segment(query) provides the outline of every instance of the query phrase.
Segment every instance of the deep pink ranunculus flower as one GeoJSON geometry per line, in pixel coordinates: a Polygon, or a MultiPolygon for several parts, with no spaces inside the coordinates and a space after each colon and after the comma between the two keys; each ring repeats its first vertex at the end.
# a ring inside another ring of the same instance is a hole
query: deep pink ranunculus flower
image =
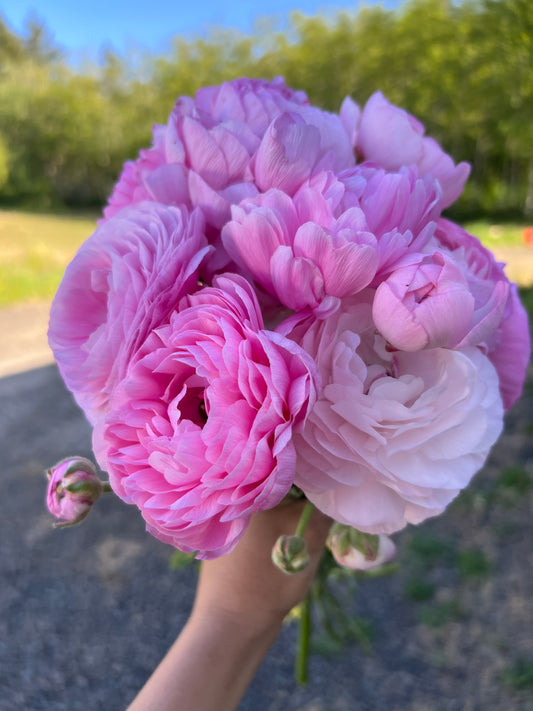
{"type": "Polygon", "coordinates": [[[442,202],[444,208],[453,203],[461,193],[470,171],[469,165],[463,162],[456,166],[450,156],[445,153],[434,139],[424,136],[424,126],[415,118],[404,110],[391,104],[379,91],[370,97],[362,111],[357,128],[356,143],[356,150],[363,160],[374,161],[387,170],[395,171],[404,166],[417,165],[420,175],[429,175],[438,180],[442,188],[443,194],[442,202]]]}
{"type": "Polygon", "coordinates": [[[493,254],[474,236],[449,220],[439,219],[434,243],[439,249],[446,248],[462,270],[474,300],[474,313],[471,328],[457,347],[477,345],[482,348],[497,370],[505,409],[509,408],[519,398],[522,391],[531,352],[530,336],[527,312],[519,300],[515,284],[510,283],[501,264],[496,261],[493,254]]]}
{"type": "Polygon", "coordinates": [[[391,533],[410,523],[418,523],[441,512],[481,467],[502,429],[503,410],[495,368],[478,348],[467,348],[461,351],[437,348],[410,353],[389,350],[384,339],[377,335],[371,316],[372,290],[343,301],[340,309],[326,320],[292,317],[279,327],[314,357],[321,377],[323,387],[301,433],[294,436],[298,458],[295,483],[318,508],[339,522],[369,533],[391,533]]]}
{"type": "Polygon", "coordinates": [[[223,244],[234,261],[252,275],[253,279],[289,309],[300,310],[308,307],[324,316],[337,306],[340,298],[356,293],[366,287],[373,279],[378,263],[377,239],[368,231],[363,212],[358,208],[349,208],[336,216],[321,191],[308,186],[292,198],[280,190],[272,189],[233,208],[232,219],[224,228],[222,234],[223,244]]]}
{"type": "Polygon", "coordinates": [[[113,391],[125,374],[132,360],[152,329],[164,323],[184,295],[198,288],[198,270],[202,261],[212,248],[207,245],[202,216],[198,210],[190,214],[186,209],[145,202],[124,209],[111,219],[101,224],[94,233],[81,247],[68,267],[52,304],[48,336],[50,345],[64,380],[92,424],[104,414],[113,391]]]}
{"type": "Polygon", "coordinates": [[[145,356],[133,365],[113,397],[111,412],[95,429],[94,446],[99,462],[109,472],[111,486],[122,499],[139,507],[151,533],[160,539],[204,559],[217,557],[232,550],[242,535],[253,512],[272,508],[285,496],[293,483],[295,463],[293,433],[301,428],[315,399],[316,370],[312,360],[297,344],[274,332],[264,330],[260,309],[253,290],[245,280],[235,274],[215,277],[215,284],[186,297],[167,325],[151,333],[145,356]]]}

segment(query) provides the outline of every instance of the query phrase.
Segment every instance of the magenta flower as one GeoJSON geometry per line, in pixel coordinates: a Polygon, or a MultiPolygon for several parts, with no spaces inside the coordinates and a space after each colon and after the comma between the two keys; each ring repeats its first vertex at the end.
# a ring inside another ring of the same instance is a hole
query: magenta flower
{"type": "Polygon", "coordinates": [[[123,210],[113,218],[103,223],[83,245],[67,268],[50,311],[49,342],[65,382],[92,423],[105,413],[111,394],[122,378],[151,330],[165,322],[183,295],[198,288],[198,268],[210,248],[204,235],[202,218],[198,210],[190,215],[184,208],[167,207],[154,203],[143,203],[123,210]]]}
{"type": "Polygon", "coordinates": [[[279,331],[289,335],[315,359],[322,379],[322,389],[301,433],[294,436],[298,457],[295,483],[318,508],[339,522],[365,532],[390,534],[409,523],[418,523],[441,512],[481,467],[501,431],[503,411],[495,368],[478,348],[468,348],[461,351],[437,348],[410,353],[388,350],[385,340],[376,335],[371,315],[373,292],[369,291],[354,298],[344,300],[339,310],[325,320],[293,317],[279,327],[279,331]]]}
{"type": "Polygon", "coordinates": [[[94,444],[99,463],[109,472],[111,486],[122,499],[139,507],[151,534],[187,552],[198,552],[198,558],[214,558],[232,550],[242,535],[253,512],[272,508],[285,496],[293,483],[295,463],[293,433],[301,428],[315,399],[316,372],[312,359],[293,342],[273,332],[265,331],[255,294],[246,281],[234,274],[215,278],[215,287],[207,287],[186,298],[167,324],[151,334],[145,356],[133,365],[115,394],[107,419],[96,426],[94,444]]]}
{"type": "Polygon", "coordinates": [[[469,330],[474,312],[474,298],[470,292],[465,278],[459,266],[450,258],[439,252],[430,255],[414,254],[404,259],[403,264],[398,265],[389,277],[378,286],[374,299],[372,313],[375,324],[383,337],[395,348],[405,351],[415,351],[425,348],[445,347],[453,348],[463,339],[469,330]]]}
{"type": "Polygon", "coordinates": [[[60,462],[47,471],[48,482],[47,497],[47,507],[51,514],[59,520],[57,526],[68,526],[81,522],[88,514],[92,506],[98,499],[104,491],[104,484],[99,478],[91,461],[83,457],[69,457],[60,462]]]}
{"type": "Polygon", "coordinates": [[[440,147],[434,139],[424,136],[424,127],[419,121],[402,109],[390,104],[380,91],[371,96],[362,111],[357,129],[356,150],[366,161],[374,161],[387,170],[394,171],[404,166],[417,165],[420,175],[429,175],[438,180],[443,191],[442,204],[445,208],[453,203],[461,193],[470,171],[468,163],[461,163],[455,166],[452,160],[440,147]]]}

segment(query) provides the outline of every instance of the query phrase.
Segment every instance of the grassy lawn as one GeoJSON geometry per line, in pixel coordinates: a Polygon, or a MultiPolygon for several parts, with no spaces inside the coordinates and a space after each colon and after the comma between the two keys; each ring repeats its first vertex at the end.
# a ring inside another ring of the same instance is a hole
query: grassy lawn
{"type": "Polygon", "coordinates": [[[0,308],[18,302],[34,300],[49,300],[54,295],[66,266],[80,245],[95,229],[96,217],[38,214],[0,210],[0,308]]]}
{"type": "Polygon", "coordinates": [[[490,249],[501,247],[525,246],[522,236],[522,232],[527,225],[515,223],[493,224],[487,221],[468,222],[463,225],[466,230],[480,239],[485,246],[490,249]]]}
{"type": "MultiPolygon", "coordinates": [[[[0,308],[15,303],[33,300],[50,300],[56,291],[65,267],[72,258],[80,244],[95,230],[97,215],[62,215],[40,214],[0,210],[0,308]]],[[[513,224],[491,225],[487,220],[465,224],[466,229],[480,238],[485,245],[490,248],[513,246],[524,246],[521,234],[525,225],[513,224]]]]}

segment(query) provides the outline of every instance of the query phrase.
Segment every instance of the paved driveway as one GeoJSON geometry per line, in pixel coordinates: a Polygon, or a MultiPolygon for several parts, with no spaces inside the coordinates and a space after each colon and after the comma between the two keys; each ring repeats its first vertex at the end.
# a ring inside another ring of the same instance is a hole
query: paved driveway
{"type": "MultiPolygon", "coordinates": [[[[90,456],[90,429],[48,360],[42,327],[35,326],[45,311],[36,307],[18,308],[0,319],[4,340],[0,386],[0,450],[2,454],[0,520],[0,711],[119,711],[125,707],[181,628],[191,605],[195,582],[195,570],[169,571],[170,549],[146,534],[139,514],[110,495],[98,503],[88,520],[74,529],[54,530],[44,505],[44,468],[72,452],[90,456]]],[[[255,679],[241,707],[242,711],[519,711],[533,707],[532,689],[514,690],[503,681],[520,660],[533,664],[533,648],[531,628],[533,503],[532,490],[527,485],[520,496],[487,506],[486,487],[497,481],[503,469],[518,462],[530,481],[533,473],[533,390],[531,378],[526,395],[510,414],[506,434],[472,488],[471,497],[439,518],[398,535],[400,572],[391,577],[363,581],[349,606],[373,625],[373,653],[367,657],[358,647],[312,660],[310,686],[298,690],[292,680],[293,627],[285,629],[255,679]],[[491,566],[484,576],[462,577],[455,563],[458,554],[472,549],[483,554],[491,566]],[[435,554],[428,560],[413,560],[412,545],[415,536],[440,541],[457,556],[451,559],[435,554]],[[434,599],[415,603],[406,591],[414,579],[436,586],[434,599]],[[430,616],[445,611],[444,618],[430,616]]]]}

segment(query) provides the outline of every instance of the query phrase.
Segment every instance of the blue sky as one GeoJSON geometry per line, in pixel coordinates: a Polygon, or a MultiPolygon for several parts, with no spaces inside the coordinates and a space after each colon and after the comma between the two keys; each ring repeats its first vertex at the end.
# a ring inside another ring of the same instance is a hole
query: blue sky
{"type": "MultiPolygon", "coordinates": [[[[260,2],[249,0],[150,0],[122,2],[118,0],[0,0],[0,14],[10,27],[18,32],[22,30],[25,19],[32,11],[45,21],[57,44],[76,55],[83,51],[94,55],[102,45],[109,44],[122,53],[130,43],[156,51],[164,51],[168,46],[168,39],[177,34],[193,38],[215,26],[236,28],[245,32],[251,31],[258,17],[276,17],[280,23],[291,11],[299,10],[306,14],[314,14],[320,11],[331,13],[336,9],[356,9],[361,3],[356,0],[335,0],[329,3],[322,0],[264,0],[260,2]]],[[[366,6],[379,4],[389,8],[397,7],[402,0],[365,0],[366,6]]]]}

